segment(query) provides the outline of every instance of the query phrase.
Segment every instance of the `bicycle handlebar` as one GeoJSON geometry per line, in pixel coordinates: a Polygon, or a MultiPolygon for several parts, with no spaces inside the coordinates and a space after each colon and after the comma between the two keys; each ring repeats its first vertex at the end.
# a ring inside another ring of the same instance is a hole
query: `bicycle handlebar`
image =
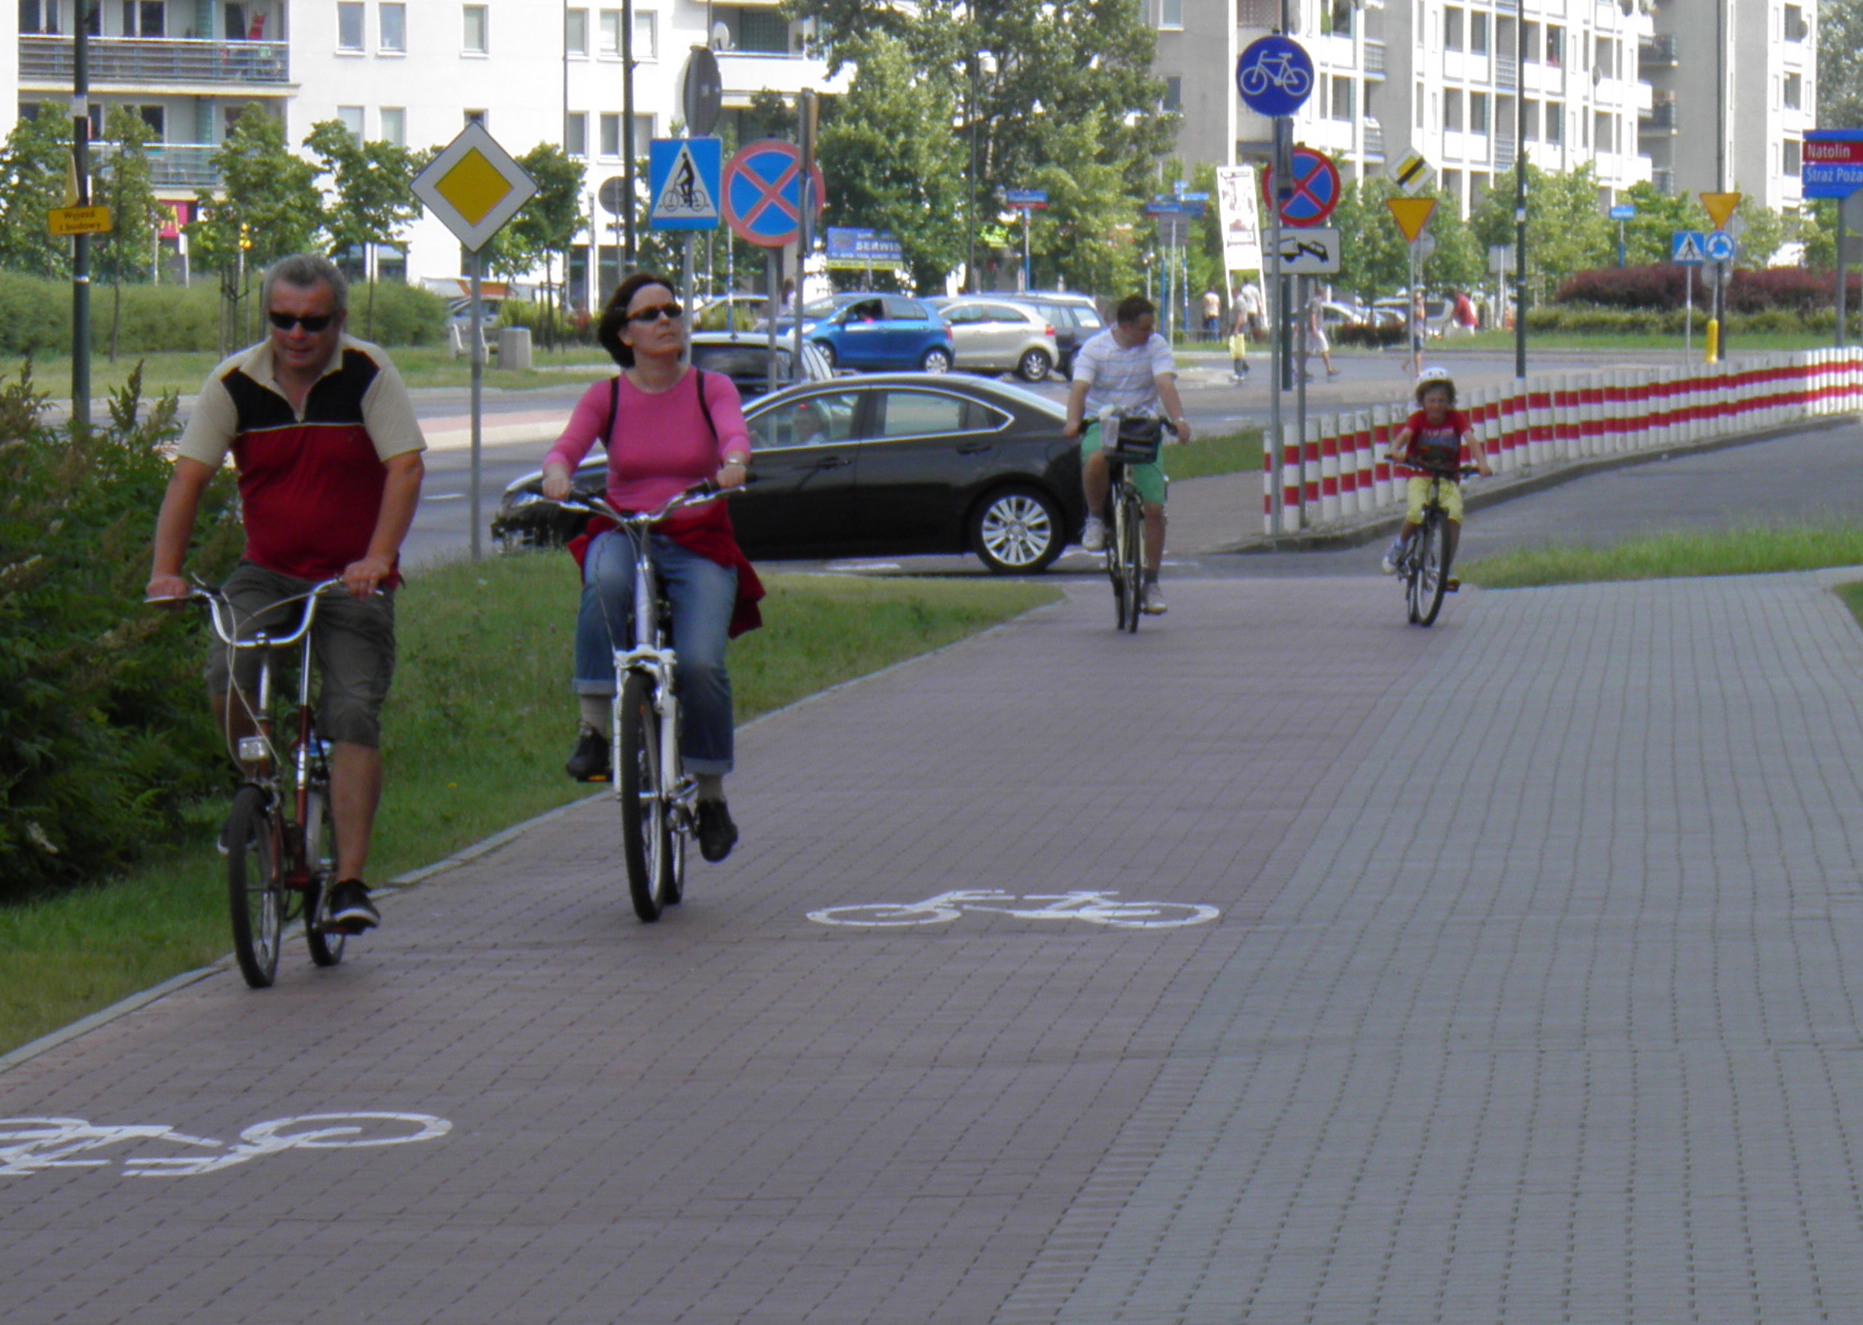
{"type": "Polygon", "coordinates": [[[275,637],[263,634],[249,639],[237,639],[233,627],[233,607],[221,589],[199,583],[190,594],[180,597],[146,599],[153,606],[199,601],[207,606],[209,621],[216,637],[228,646],[237,649],[276,648],[290,647],[300,642],[310,630],[315,618],[318,599],[325,593],[334,589],[345,589],[341,577],[333,577],[317,584],[305,592],[277,600],[271,607],[276,608],[292,602],[303,601],[305,606],[297,627],[287,635],[275,637]]]}
{"type": "MultiPolygon", "coordinates": [[[[1405,465],[1419,469],[1424,469],[1420,462],[1406,458],[1401,458],[1393,453],[1386,453],[1381,458],[1387,462],[1405,465]]],[[[1478,467],[1470,465],[1462,465],[1458,467],[1459,476],[1465,478],[1478,476],[1482,473],[1478,467]]],[[[1446,477],[1448,475],[1437,475],[1446,477]]]]}
{"type": "Polygon", "coordinates": [[[676,494],[658,509],[650,512],[624,513],[614,508],[601,493],[585,498],[570,497],[554,501],[546,497],[540,498],[563,509],[604,516],[622,527],[646,527],[659,523],[677,510],[701,505],[728,495],[731,490],[721,488],[715,481],[705,480],[676,494]]]}

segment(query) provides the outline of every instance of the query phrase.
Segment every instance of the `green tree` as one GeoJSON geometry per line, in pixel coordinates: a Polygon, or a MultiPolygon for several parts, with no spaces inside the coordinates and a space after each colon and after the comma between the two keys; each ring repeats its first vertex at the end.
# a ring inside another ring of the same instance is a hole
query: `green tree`
{"type": "Polygon", "coordinates": [[[1863,128],[1863,0],[1820,0],[1818,7],[1818,104],[1816,108],[1818,125],[1829,128],[1863,128]]]}
{"type": "Polygon", "coordinates": [[[122,287],[126,279],[140,280],[151,264],[161,213],[152,185],[152,171],[146,149],[155,132],[130,108],[118,105],[109,111],[104,132],[114,148],[101,162],[99,186],[93,197],[110,210],[112,229],[98,237],[94,251],[96,263],[95,275],[110,282],[113,294],[108,356],[116,360],[121,317],[122,287]]]}
{"type": "MultiPolygon", "coordinates": [[[[1599,186],[1592,166],[1588,163],[1573,171],[1555,176],[1528,164],[1528,290],[1533,299],[1544,299],[1575,272],[1615,263],[1615,228],[1599,204],[1599,186]]],[[[1495,187],[1481,201],[1469,219],[1475,237],[1483,247],[1515,243],[1514,192],[1511,187],[1495,187]]]]}
{"type": "Polygon", "coordinates": [[[1399,193],[1393,184],[1382,176],[1359,179],[1344,190],[1330,223],[1341,232],[1341,271],[1334,279],[1335,288],[1351,292],[1367,302],[1405,287],[1409,280],[1408,244],[1385,203],[1399,193]]]}
{"type": "Polygon", "coordinates": [[[249,103],[210,160],[221,179],[220,189],[197,192],[198,219],[189,224],[190,250],[195,265],[220,273],[225,314],[222,329],[222,352],[228,352],[251,333],[241,326],[238,312],[253,275],[281,257],[313,249],[323,226],[323,197],[316,185],[317,167],[289,150],[283,123],[257,103],[249,103]]]}
{"type": "Polygon", "coordinates": [[[964,260],[966,249],[963,180],[967,164],[966,149],[954,131],[959,96],[951,84],[917,78],[906,43],[891,33],[877,32],[850,44],[860,72],[848,94],[829,102],[820,134],[820,154],[828,203],[824,223],[888,230],[899,240],[916,289],[936,293],[947,273],[964,260]]]}
{"type": "Polygon", "coordinates": [[[35,117],[19,119],[0,150],[0,268],[57,278],[70,275],[71,240],[51,235],[47,228],[47,211],[64,205],[71,167],[71,122],[61,108],[43,104],[35,117]]]}
{"type": "MultiPolygon", "coordinates": [[[[567,272],[568,254],[577,233],[588,221],[583,211],[585,169],[556,146],[541,143],[519,160],[538,185],[538,192],[526,202],[500,235],[510,234],[512,242],[533,256],[528,270],[541,263],[546,269],[546,280],[560,309],[559,285],[554,276],[559,259],[567,272]]],[[[544,325],[554,327],[554,318],[544,325]]]]}
{"type": "MultiPolygon", "coordinates": [[[[329,177],[328,189],[333,196],[324,218],[330,256],[338,257],[361,250],[365,273],[370,269],[368,254],[375,246],[396,244],[403,230],[420,216],[421,206],[411,187],[415,173],[412,154],[404,147],[383,141],[359,142],[339,120],[317,122],[303,143],[315,156],[321,173],[329,177]]],[[[374,283],[370,280],[364,318],[364,336],[373,339],[374,283]]]]}
{"type": "MultiPolygon", "coordinates": [[[[997,0],[985,6],[970,0],[926,0],[914,8],[895,7],[886,0],[790,0],[786,13],[815,19],[821,51],[836,68],[884,34],[901,42],[912,79],[938,87],[955,112],[953,135],[963,168],[962,185],[974,199],[977,219],[990,221],[1004,189],[1029,187],[1050,168],[1090,177],[1096,190],[1116,186],[1118,209],[1133,220],[1168,150],[1175,118],[1160,111],[1164,85],[1151,74],[1155,38],[1131,0],[997,0]]],[[[1101,232],[1097,216],[1081,213],[1066,232],[1076,245],[1116,248],[1120,242],[1101,232]]],[[[1085,255],[1076,250],[1066,256],[1075,269],[1112,269],[1122,262],[1115,254],[1085,255]]],[[[1061,236],[1057,217],[1049,232],[1051,245],[1061,236]]],[[[917,132],[945,136],[927,122],[917,132]]]]}
{"type": "Polygon", "coordinates": [[[1636,207],[1636,216],[1624,225],[1626,266],[1640,266],[1670,262],[1674,235],[1679,231],[1705,231],[1711,227],[1705,209],[1694,194],[1663,195],[1647,183],[1639,182],[1625,191],[1621,200],[1636,207]]]}

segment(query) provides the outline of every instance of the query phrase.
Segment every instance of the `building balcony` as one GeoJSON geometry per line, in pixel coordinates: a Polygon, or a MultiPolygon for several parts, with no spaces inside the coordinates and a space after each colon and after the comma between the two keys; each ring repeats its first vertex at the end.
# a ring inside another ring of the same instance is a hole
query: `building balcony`
{"type": "MultiPolygon", "coordinates": [[[[94,84],[267,85],[280,88],[290,82],[288,46],[285,42],[93,37],[87,41],[89,76],[94,84]]],[[[19,39],[19,79],[23,86],[53,85],[69,90],[74,78],[74,38],[64,36],[22,35],[19,39]]]]}
{"type": "Polygon", "coordinates": [[[1676,106],[1672,103],[1653,105],[1647,113],[1640,116],[1639,127],[1642,133],[1665,133],[1672,134],[1677,131],[1676,106]]]}
{"type": "Polygon", "coordinates": [[[1658,34],[1643,39],[1639,44],[1639,63],[1642,68],[1674,68],[1678,65],[1677,48],[1677,38],[1675,34],[1658,34]]]}
{"type": "Polygon", "coordinates": [[[1673,197],[1676,193],[1676,185],[1675,172],[1673,168],[1663,167],[1654,167],[1651,172],[1651,183],[1656,192],[1665,197],[1673,197]]]}
{"type": "Polygon", "coordinates": [[[1363,152],[1367,161],[1382,161],[1385,156],[1384,134],[1381,125],[1375,121],[1367,119],[1363,125],[1363,152]]]}
{"type": "Polygon", "coordinates": [[[825,61],[807,56],[734,50],[716,52],[723,88],[723,102],[728,107],[748,107],[759,92],[793,96],[805,90],[830,95],[845,93],[851,85],[853,69],[851,65],[844,66],[838,75],[830,79],[825,61]]]}
{"type": "Polygon", "coordinates": [[[1387,45],[1382,41],[1366,39],[1363,45],[1363,72],[1367,79],[1385,79],[1387,72],[1387,45]]]}
{"type": "MultiPolygon", "coordinates": [[[[150,168],[152,186],[158,190],[197,189],[217,189],[221,183],[220,173],[213,165],[212,156],[221,149],[216,144],[150,143],[143,149],[150,168]]],[[[93,142],[91,147],[94,158],[101,161],[113,155],[117,149],[114,143],[93,142]]]]}

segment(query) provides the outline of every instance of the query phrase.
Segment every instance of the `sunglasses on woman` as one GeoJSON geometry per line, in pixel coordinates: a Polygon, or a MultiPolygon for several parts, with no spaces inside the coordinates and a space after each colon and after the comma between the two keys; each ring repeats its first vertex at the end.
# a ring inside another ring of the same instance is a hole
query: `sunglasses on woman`
{"type": "Polygon", "coordinates": [[[295,326],[302,326],[306,332],[314,334],[324,331],[334,319],[335,314],[312,315],[306,316],[277,311],[268,311],[268,317],[271,325],[282,331],[289,331],[295,326]]]}
{"type": "Polygon", "coordinates": [[[677,320],[683,316],[683,309],[678,303],[668,303],[641,309],[627,315],[626,321],[645,324],[655,322],[663,317],[669,320],[677,320]]]}

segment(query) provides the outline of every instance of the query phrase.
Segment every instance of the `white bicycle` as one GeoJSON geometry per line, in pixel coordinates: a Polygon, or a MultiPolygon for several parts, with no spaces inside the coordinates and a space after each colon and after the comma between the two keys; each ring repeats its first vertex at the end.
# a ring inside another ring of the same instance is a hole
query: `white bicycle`
{"type": "Polygon", "coordinates": [[[1120,928],[1165,928],[1200,924],[1219,918],[1220,910],[1210,905],[1147,901],[1120,901],[1116,892],[1079,891],[1059,894],[1034,894],[1022,897],[999,890],[957,890],[912,903],[859,904],[829,908],[808,913],[808,918],[818,923],[837,926],[882,927],[948,923],[967,911],[991,912],[1038,920],[1074,920],[1120,928]],[[1019,901],[1047,904],[1038,906],[1010,905],[1019,901]]]}

